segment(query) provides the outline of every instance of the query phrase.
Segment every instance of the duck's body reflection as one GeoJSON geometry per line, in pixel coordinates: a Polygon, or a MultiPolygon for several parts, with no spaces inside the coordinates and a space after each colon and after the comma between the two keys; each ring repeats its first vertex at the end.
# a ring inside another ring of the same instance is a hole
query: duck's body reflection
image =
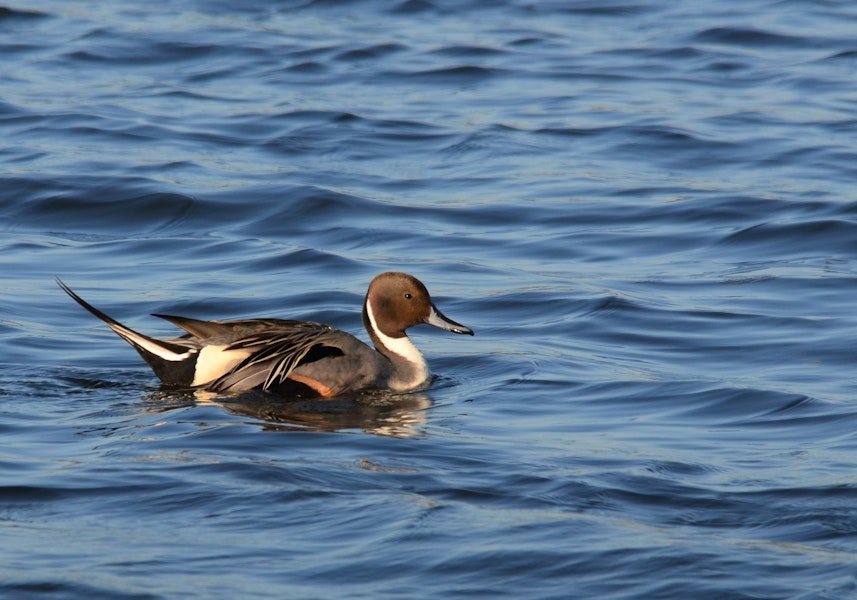
{"type": "Polygon", "coordinates": [[[203,391],[187,392],[175,392],[162,389],[146,398],[149,410],[169,410],[178,406],[199,405],[215,405],[235,415],[261,420],[266,430],[331,432],[343,430],[361,430],[370,434],[397,437],[414,437],[422,434],[421,427],[426,421],[426,411],[433,403],[425,394],[398,394],[383,392],[357,394],[328,400],[287,398],[256,391],[226,395],[203,391]]]}

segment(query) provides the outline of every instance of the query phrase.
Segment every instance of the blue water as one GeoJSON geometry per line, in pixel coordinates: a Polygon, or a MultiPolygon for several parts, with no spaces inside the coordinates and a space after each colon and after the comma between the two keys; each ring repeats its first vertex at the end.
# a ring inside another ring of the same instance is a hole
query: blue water
{"type": "Polygon", "coordinates": [[[843,599],[857,596],[857,95],[857,4],[843,0],[631,1],[356,0],[103,2],[27,0],[0,11],[0,596],[12,598],[370,598],[843,599]],[[418,327],[411,335],[439,377],[425,393],[360,401],[300,402],[256,394],[210,398],[165,391],[131,348],[66,297],[53,281],[56,275],[112,315],[153,336],[174,333],[151,312],[210,318],[273,316],[324,321],[363,337],[359,307],[371,276],[388,269],[412,272],[426,283],[442,311],[477,331],[473,339],[418,327]]]}

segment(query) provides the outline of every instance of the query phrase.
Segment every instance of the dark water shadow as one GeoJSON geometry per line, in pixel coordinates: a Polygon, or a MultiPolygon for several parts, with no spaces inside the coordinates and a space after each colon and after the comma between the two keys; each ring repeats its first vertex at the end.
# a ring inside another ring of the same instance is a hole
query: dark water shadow
{"type": "Polygon", "coordinates": [[[368,434],[396,437],[412,437],[424,435],[422,427],[427,422],[426,411],[432,404],[431,398],[423,394],[397,394],[380,392],[368,393],[326,400],[316,399],[287,398],[256,391],[232,395],[219,394],[203,391],[189,392],[160,389],[151,393],[144,398],[147,411],[162,412],[190,406],[215,405],[233,415],[255,419],[263,422],[263,429],[267,431],[292,431],[333,432],[347,430],[360,430],[368,434]]]}

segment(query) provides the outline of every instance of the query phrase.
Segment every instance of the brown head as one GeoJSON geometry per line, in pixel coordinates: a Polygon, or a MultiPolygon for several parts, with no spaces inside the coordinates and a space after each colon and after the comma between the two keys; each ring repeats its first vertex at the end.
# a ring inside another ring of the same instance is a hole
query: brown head
{"type": "Polygon", "coordinates": [[[398,272],[385,272],[375,277],[370,283],[364,303],[363,314],[364,323],[371,336],[374,329],[387,337],[396,338],[405,336],[405,330],[412,326],[424,323],[455,333],[474,335],[472,330],[446,317],[435,307],[425,286],[417,279],[409,274],[398,272]]]}

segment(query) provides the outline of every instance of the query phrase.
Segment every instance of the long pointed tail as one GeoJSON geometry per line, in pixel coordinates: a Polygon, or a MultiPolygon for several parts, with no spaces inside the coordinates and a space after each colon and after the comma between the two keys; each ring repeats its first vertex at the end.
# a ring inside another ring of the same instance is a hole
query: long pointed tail
{"type": "Polygon", "coordinates": [[[134,347],[165,383],[176,384],[185,382],[173,381],[168,381],[177,378],[167,374],[176,369],[167,369],[165,363],[178,363],[187,362],[192,367],[195,362],[196,350],[192,348],[168,341],[156,339],[137,332],[114,319],[85,301],[58,278],[57,283],[72,299],[89,312],[104,322],[117,334],[134,347]]]}

